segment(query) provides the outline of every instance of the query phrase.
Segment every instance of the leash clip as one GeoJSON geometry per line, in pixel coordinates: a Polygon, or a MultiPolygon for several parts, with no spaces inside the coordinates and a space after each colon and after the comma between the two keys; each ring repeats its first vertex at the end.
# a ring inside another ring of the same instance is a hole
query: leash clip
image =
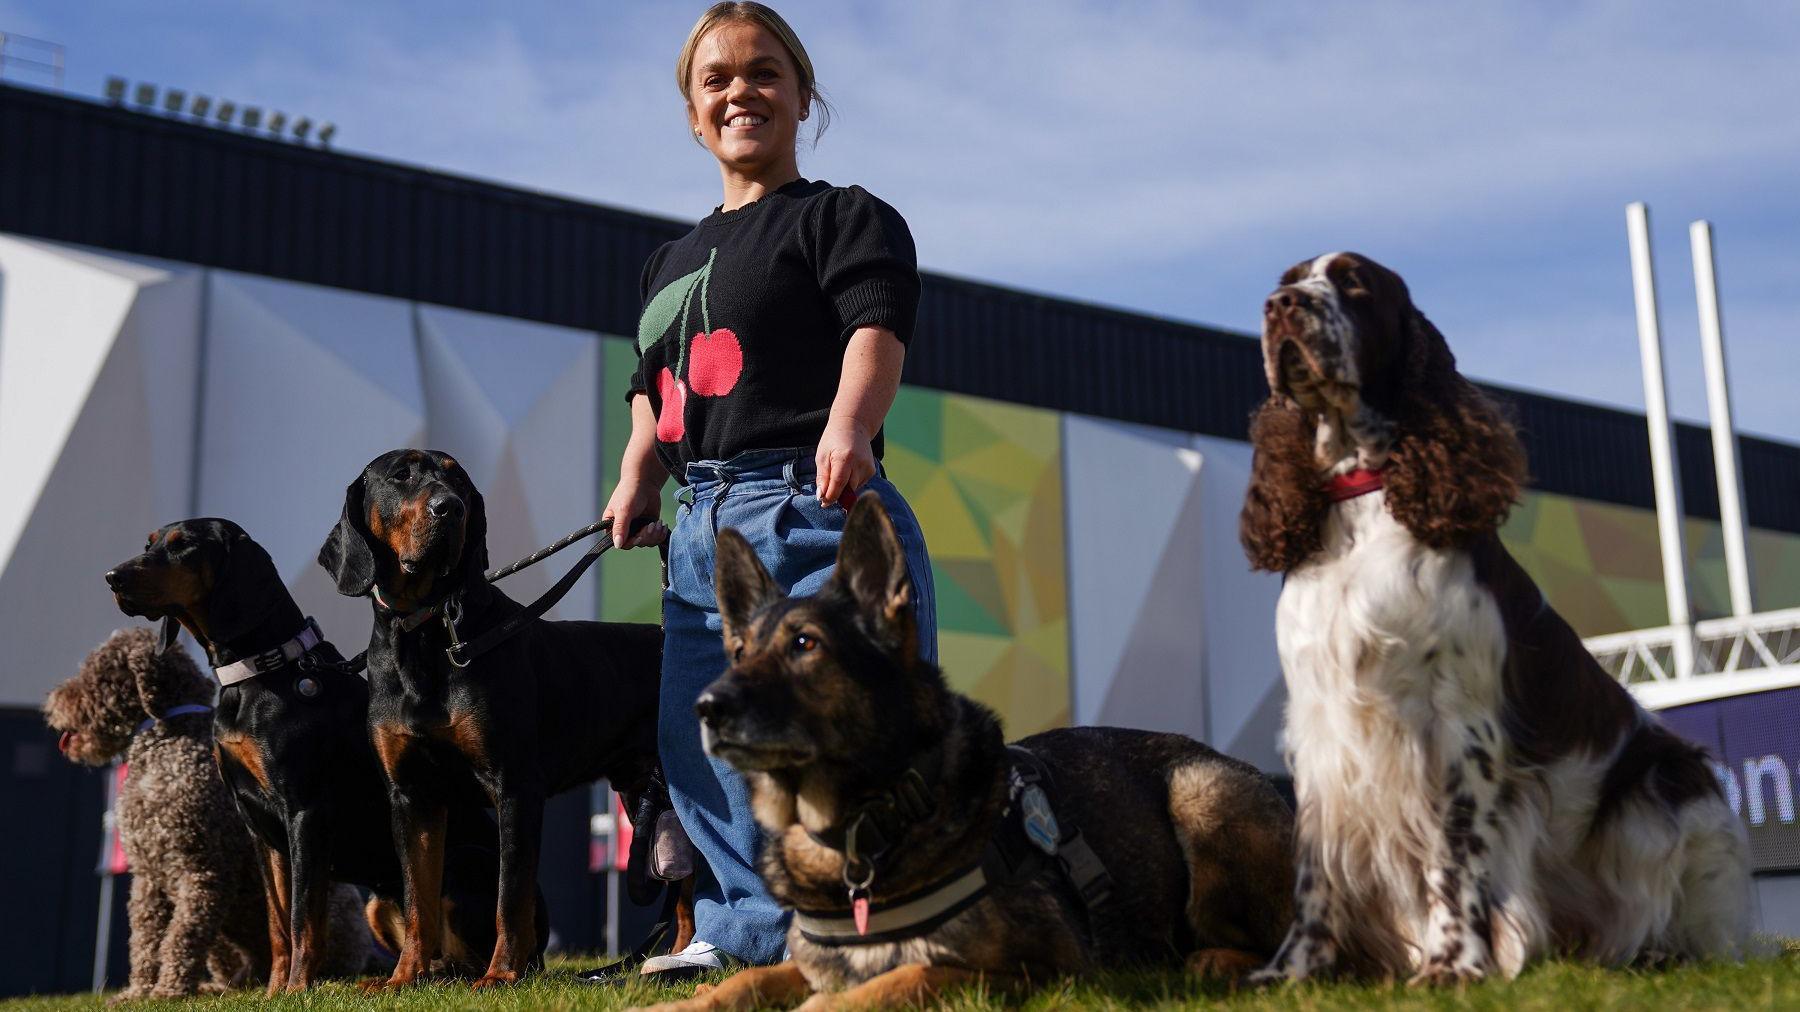
{"type": "Polygon", "coordinates": [[[460,596],[454,596],[445,600],[442,606],[442,618],[451,644],[446,650],[446,655],[449,661],[455,668],[462,669],[468,667],[472,660],[463,658],[465,645],[458,637],[456,626],[462,616],[462,605],[460,596]]]}

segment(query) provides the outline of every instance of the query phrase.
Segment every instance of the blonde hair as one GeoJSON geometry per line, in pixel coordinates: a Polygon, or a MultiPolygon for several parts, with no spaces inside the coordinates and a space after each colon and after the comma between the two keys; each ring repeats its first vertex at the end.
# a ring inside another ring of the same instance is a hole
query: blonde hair
{"type": "Polygon", "coordinates": [[[725,0],[711,5],[694,24],[679,54],[676,69],[676,81],[682,97],[691,105],[690,82],[694,59],[699,43],[713,29],[727,23],[748,23],[763,28],[783,45],[796,69],[799,87],[808,105],[818,113],[813,140],[815,144],[830,122],[831,108],[819,89],[809,55],[793,30],[781,15],[766,5],[752,0],[725,0]]]}

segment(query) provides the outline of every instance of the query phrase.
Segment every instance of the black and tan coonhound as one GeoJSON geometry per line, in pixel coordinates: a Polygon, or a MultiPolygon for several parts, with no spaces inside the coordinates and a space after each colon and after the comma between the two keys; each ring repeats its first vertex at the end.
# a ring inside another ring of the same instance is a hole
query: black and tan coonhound
{"type": "MultiPolygon", "coordinates": [[[[395,844],[401,851],[405,885],[406,939],[389,986],[405,985],[423,972],[438,944],[437,882],[442,871],[445,800],[479,789],[499,815],[500,853],[496,946],[477,988],[519,980],[540,940],[534,893],[545,799],[563,790],[605,778],[635,807],[635,795],[654,781],[662,635],[657,625],[535,620],[466,662],[452,659],[450,648],[485,636],[524,608],[485,580],[487,522],[483,500],[463,467],[443,452],[408,449],[387,452],[368,464],[346,490],[342,516],[320,550],[319,559],[344,595],[371,597],[375,618],[368,651],[370,736],[389,784],[395,844]]],[[[681,930],[691,931],[691,916],[682,916],[681,930]]]]}

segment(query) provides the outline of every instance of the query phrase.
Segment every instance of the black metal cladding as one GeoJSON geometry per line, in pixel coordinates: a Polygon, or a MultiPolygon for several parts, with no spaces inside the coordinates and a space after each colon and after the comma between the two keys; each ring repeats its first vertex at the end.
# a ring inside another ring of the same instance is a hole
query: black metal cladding
{"type": "MultiPolygon", "coordinates": [[[[313,148],[25,88],[0,85],[0,230],[622,335],[635,333],[640,266],[656,246],[685,232],[684,223],[461,177],[313,148]]],[[[1242,440],[1249,414],[1264,392],[1257,344],[1243,335],[927,273],[905,380],[924,387],[1242,440]]],[[[1535,484],[1545,491],[1646,508],[1654,505],[1642,415],[1489,386],[1513,406],[1530,451],[1535,484]]],[[[1800,533],[1800,447],[1746,437],[1739,439],[1750,523],[1800,533]]],[[[1686,511],[1695,517],[1718,517],[1707,430],[1681,424],[1676,429],[1686,511]]]]}

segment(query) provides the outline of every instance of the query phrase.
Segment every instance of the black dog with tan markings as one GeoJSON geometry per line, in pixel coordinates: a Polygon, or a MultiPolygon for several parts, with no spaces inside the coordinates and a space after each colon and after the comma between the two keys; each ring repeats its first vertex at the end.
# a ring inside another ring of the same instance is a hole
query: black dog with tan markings
{"type": "Polygon", "coordinates": [[[494,805],[500,823],[495,946],[477,988],[515,982],[534,966],[542,945],[536,886],[544,805],[550,795],[605,777],[634,806],[639,793],[653,788],[662,634],[656,625],[543,620],[485,581],[487,520],[482,497],[461,465],[442,452],[405,449],[381,454],[347,488],[342,516],[318,555],[342,594],[372,597],[375,620],[368,649],[369,727],[377,758],[387,778],[405,897],[405,940],[389,986],[410,984],[425,974],[441,946],[438,884],[444,869],[446,806],[470,799],[494,805]],[[481,640],[497,629],[512,629],[490,649],[454,658],[451,647],[481,640]]]}
{"type": "Polygon", "coordinates": [[[909,583],[900,546],[877,497],[865,493],[848,519],[834,576],[814,598],[787,598],[734,530],[719,533],[716,582],[730,667],[696,702],[708,750],[746,773],[757,818],[771,837],[761,856],[762,873],[777,900],[796,910],[788,963],[746,970],[680,1006],[724,1010],[810,999],[808,1006],[880,1006],[928,1000],[943,987],[981,977],[1007,988],[1101,967],[1186,960],[1198,972],[1235,975],[1261,964],[1279,945],[1291,908],[1291,813],[1270,783],[1253,768],[1180,735],[1107,728],[1069,728],[1034,735],[1009,748],[991,710],[948,689],[939,669],[920,658],[909,583]]]}

